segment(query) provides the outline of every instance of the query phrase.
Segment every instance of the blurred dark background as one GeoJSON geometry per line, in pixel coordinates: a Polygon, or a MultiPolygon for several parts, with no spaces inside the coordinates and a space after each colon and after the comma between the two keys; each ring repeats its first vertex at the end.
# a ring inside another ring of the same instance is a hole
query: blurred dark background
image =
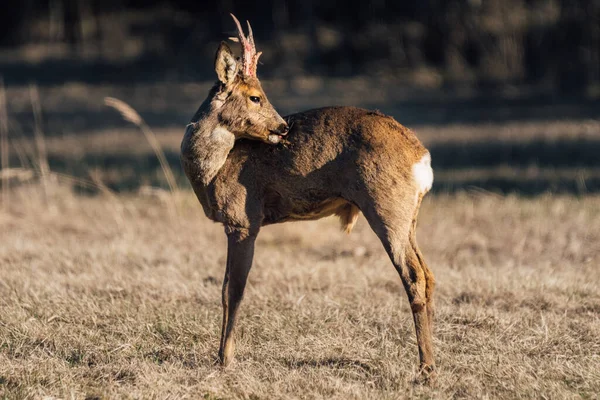
{"type": "Polygon", "coordinates": [[[93,176],[113,190],[135,190],[145,185],[166,187],[158,161],[138,130],[102,104],[105,96],[119,97],[136,109],[156,133],[181,184],[187,185],[179,167],[179,143],[185,126],[214,81],[213,58],[219,42],[236,33],[229,12],[252,23],[258,49],[264,52],[257,72],[270,99],[282,115],[327,105],[351,105],[380,110],[415,130],[431,151],[436,175],[435,191],[452,191],[473,188],[503,193],[539,194],[549,192],[585,193],[600,192],[600,0],[405,0],[343,1],[321,0],[251,2],[236,0],[211,1],[105,0],[4,0],[0,20],[0,74],[6,92],[11,164],[39,169],[34,132],[44,132],[49,169],[83,179],[93,176]]]}
{"type": "Polygon", "coordinates": [[[415,85],[433,88],[463,86],[486,89],[502,86],[526,86],[547,91],[598,97],[600,81],[600,0],[436,0],[402,1],[393,0],[351,1],[319,0],[254,2],[237,0],[214,1],[98,0],[4,0],[0,21],[1,67],[7,80],[22,81],[56,82],[78,80],[91,82],[169,79],[180,81],[212,79],[212,67],[208,62],[218,42],[234,32],[229,12],[252,22],[259,48],[265,52],[261,61],[269,66],[259,71],[262,77],[288,77],[303,74],[326,76],[376,75],[393,77],[415,85]]]}

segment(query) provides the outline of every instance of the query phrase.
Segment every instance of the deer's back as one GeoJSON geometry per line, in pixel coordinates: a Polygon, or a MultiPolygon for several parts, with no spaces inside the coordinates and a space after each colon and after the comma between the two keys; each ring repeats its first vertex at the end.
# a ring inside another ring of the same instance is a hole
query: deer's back
{"type": "Polygon", "coordinates": [[[213,182],[209,194],[225,219],[235,219],[234,223],[243,225],[252,221],[241,221],[245,218],[254,218],[251,214],[258,213],[265,219],[264,224],[294,219],[314,219],[335,213],[336,209],[348,202],[359,206],[364,197],[374,191],[390,188],[400,191],[414,192],[412,168],[427,152],[412,131],[380,112],[351,107],[329,107],[311,110],[285,117],[291,128],[284,143],[276,146],[249,140],[239,141],[232,150],[225,164],[213,182]]]}
{"type": "Polygon", "coordinates": [[[253,167],[260,173],[269,171],[267,178],[276,174],[284,178],[288,176],[304,177],[309,175],[318,176],[324,173],[336,182],[345,176],[331,176],[330,171],[347,172],[346,177],[356,177],[356,172],[363,173],[376,162],[381,170],[399,171],[410,167],[422,157],[427,151],[412,131],[400,124],[392,118],[377,111],[372,111],[354,107],[327,107],[303,112],[285,117],[291,127],[284,143],[275,147],[254,141],[237,144],[232,153],[238,151],[242,153],[251,152],[253,167]]]}

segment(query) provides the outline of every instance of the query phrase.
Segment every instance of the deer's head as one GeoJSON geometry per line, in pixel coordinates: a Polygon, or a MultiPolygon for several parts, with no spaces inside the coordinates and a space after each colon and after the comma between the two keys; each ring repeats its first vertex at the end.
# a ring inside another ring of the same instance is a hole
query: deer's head
{"type": "Polygon", "coordinates": [[[219,82],[217,91],[212,101],[212,107],[217,110],[220,124],[224,126],[238,138],[249,138],[275,144],[280,142],[282,138],[288,131],[288,125],[272,106],[266,96],[256,75],[257,62],[261,54],[256,52],[252,31],[248,22],[248,38],[244,33],[238,20],[232,15],[238,29],[238,38],[232,38],[240,43],[243,51],[241,60],[235,58],[229,46],[223,41],[220,45],[215,56],[215,68],[219,82]]]}

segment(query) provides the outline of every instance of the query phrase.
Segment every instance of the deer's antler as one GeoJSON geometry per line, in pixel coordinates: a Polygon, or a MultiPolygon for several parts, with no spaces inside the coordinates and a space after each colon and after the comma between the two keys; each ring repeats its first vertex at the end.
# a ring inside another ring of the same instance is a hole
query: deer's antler
{"type": "Polygon", "coordinates": [[[238,38],[233,37],[229,39],[240,43],[242,47],[242,71],[245,76],[252,76],[256,77],[256,73],[258,60],[262,52],[256,52],[252,29],[249,22],[247,20],[248,30],[248,37],[245,36],[239,20],[232,14],[231,15],[238,29],[238,38]]]}

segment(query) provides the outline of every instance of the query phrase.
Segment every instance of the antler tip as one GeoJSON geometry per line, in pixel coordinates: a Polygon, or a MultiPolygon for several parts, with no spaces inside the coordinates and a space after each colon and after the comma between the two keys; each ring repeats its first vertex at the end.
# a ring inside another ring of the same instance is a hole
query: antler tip
{"type": "Polygon", "coordinates": [[[233,13],[230,13],[230,15],[238,27],[241,25],[239,21],[233,13]]]}
{"type": "Polygon", "coordinates": [[[238,38],[229,38],[232,40],[241,44],[243,53],[242,56],[242,62],[244,75],[249,76],[256,76],[256,66],[260,53],[257,54],[253,37],[252,29],[250,23],[246,20],[248,28],[248,37],[245,36],[241,25],[239,21],[232,12],[230,14],[238,28],[238,38]]]}

